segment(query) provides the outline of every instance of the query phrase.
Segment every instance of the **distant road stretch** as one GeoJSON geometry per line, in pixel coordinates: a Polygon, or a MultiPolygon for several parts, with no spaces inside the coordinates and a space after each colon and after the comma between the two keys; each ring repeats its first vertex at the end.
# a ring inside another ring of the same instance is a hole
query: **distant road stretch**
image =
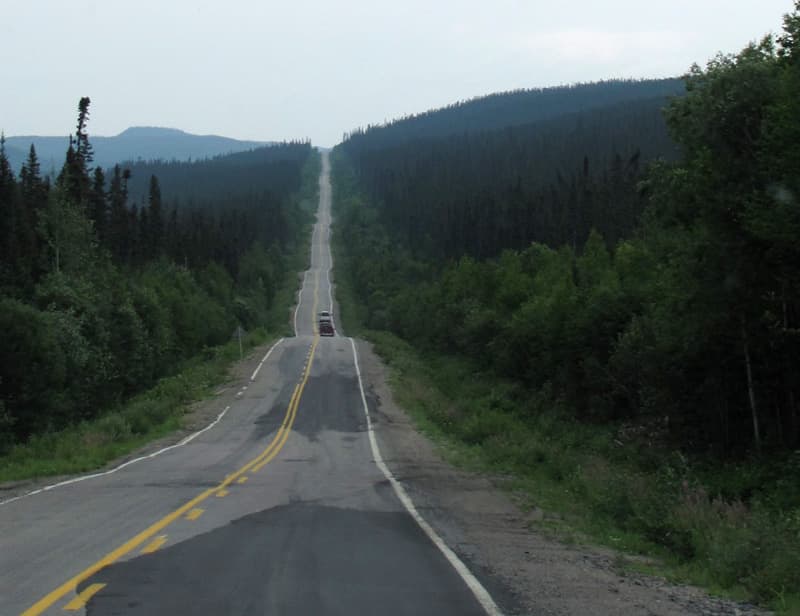
{"type": "Polygon", "coordinates": [[[320,179],[320,204],[313,234],[311,267],[305,274],[294,319],[296,336],[276,343],[253,378],[216,424],[184,444],[106,474],[60,486],[0,505],[0,615],[62,614],[169,616],[184,614],[216,616],[245,615],[480,615],[500,613],[483,587],[425,523],[383,463],[369,425],[353,342],[342,336],[320,338],[315,331],[318,311],[333,309],[329,236],[331,193],[327,153],[320,179]]]}

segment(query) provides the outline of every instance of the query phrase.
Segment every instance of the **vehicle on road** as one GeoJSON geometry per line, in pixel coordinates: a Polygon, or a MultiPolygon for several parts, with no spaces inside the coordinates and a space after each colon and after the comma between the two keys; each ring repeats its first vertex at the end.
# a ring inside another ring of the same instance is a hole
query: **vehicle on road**
{"type": "Polygon", "coordinates": [[[325,320],[320,319],[319,326],[319,332],[320,336],[334,336],[335,334],[334,328],[332,323],[329,319],[325,320]]]}
{"type": "Polygon", "coordinates": [[[319,314],[319,320],[320,322],[324,321],[328,321],[328,322],[332,321],[332,316],[330,311],[324,310],[326,311],[321,311],[319,314]]]}

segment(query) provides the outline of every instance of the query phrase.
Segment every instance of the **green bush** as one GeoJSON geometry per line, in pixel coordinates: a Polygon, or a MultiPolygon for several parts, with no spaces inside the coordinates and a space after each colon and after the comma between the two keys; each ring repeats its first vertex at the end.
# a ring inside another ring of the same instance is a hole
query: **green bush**
{"type": "Polygon", "coordinates": [[[107,437],[109,442],[121,442],[130,438],[135,433],[128,418],[117,412],[113,412],[103,416],[90,428],[86,429],[101,434],[107,437]]]}
{"type": "Polygon", "coordinates": [[[480,445],[490,438],[512,433],[515,428],[516,421],[501,411],[486,409],[487,410],[474,412],[458,420],[457,427],[457,433],[459,438],[468,445],[480,445]]]}

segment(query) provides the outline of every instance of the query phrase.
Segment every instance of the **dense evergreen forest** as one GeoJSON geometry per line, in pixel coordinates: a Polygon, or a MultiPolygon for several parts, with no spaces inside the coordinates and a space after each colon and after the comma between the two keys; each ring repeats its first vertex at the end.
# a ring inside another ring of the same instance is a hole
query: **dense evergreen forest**
{"type": "Polygon", "coordinates": [[[276,289],[289,274],[287,258],[294,253],[310,215],[296,203],[304,171],[315,160],[309,143],[288,143],[194,163],[156,163],[104,169],[93,165],[92,146],[88,136],[89,98],[80,100],[77,126],[58,177],[43,176],[34,146],[18,175],[13,172],[0,140],[0,414],[0,450],[40,432],[57,429],[97,415],[177,369],[181,361],[206,348],[229,340],[238,325],[248,328],[264,326],[276,289]]]}
{"type": "Polygon", "coordinates": [[[539,122],[503,126],[506,103],[501,95],[480,100],[480,110],[494,121],[473,122],[466,105],[355,132],[334,151],[339,231],[345,238],[339,263],[364,306],[367,326],[391,330],[420,347],[470,357],[478,364],[523,385],[531,398],[544,396],[586,422],[636,421],[670,444],[686,451],[729,457],[765,451],[790,451],[800,443],[800,388],[798,319],[800,308],[799,182],[800,16],[788,15],[784,35],[752,44],[736,55],[721,55],[687,74],[684,96],[664,97],[679,90],[673,82],[621,82],[509,95],[509,103],[543,107],[539,122]],[[599,88],[614,91],[589,110],[583,101],[599,88]]]}
{"type": "MultiPolygon", "coordinates": [[[[584,242],[592,228],[597,229],[611,242],[630,235],[645,204],[635,187],[647,163],[658,157],[674,158],[677,153],[661,114],[667,98],[636,98],[642,86],[637,82],[630,92],[631,99],[584,112],[565,114],[546,121],[487,131],[465,132],[443,138],[418,138],[381,148],[381,132],[406,125],[403,121],[386,128],[371,129],[340,146],[356,167],[359,181],[369,200],[380,204],[381,218],[391,233],[397,234],[412,251],[436,258],[452,258],[465,254],[480,258],[495,256],[505,249],[527,247],[533,240],[553,246],[569,244],[576,248],[584,242]]],[[[569,97],[581,89],[561,91],[564,108],[570,108],[569,97]]]]}
{"type": "Polygon", "coordinates": [[[612,80],[542,89],[529,89],[493,94],[457,103],[444,108],[421,113],[382,125],[357,129],[345,135],[344,142],[361,147],[385,147],[416,139],[460,134],[466,132],[483,131],[538,122],[573,113],[577,113],[638,99],[657,99],[682,94],[685,90],[683,81],[679,79],[660,79],[656,80],[612,80]]]}

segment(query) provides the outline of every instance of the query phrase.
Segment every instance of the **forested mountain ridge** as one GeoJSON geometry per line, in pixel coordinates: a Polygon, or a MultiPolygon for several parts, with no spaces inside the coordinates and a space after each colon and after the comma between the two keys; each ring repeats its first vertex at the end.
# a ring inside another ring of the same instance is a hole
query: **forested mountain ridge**
{"type": "MultiPolygon", "coordinates": [[[[662,111],[668,100],[660,97],[629,100],[580,112],[564,113],[546,120],[505,128],[439,136],[419,137],[382,146],[381,129],[348,139],[339,146],[354,164],[361,186],[376,206],[390,233],[400,235],[412,250],[445,257],[458,257],[464,254],[480,257],[493,256],[507,248],[523,248],[535,241],[554,246],[568,243],[576,247],[584,242],[593,227],[612,242],[633,232],[645,202],[635,187],[648,163],[656,159],[676,159],[679,149],[669,135],[662,111]]],[[[578,107],[562,92],[563,108],[578,107]]]]}
{"type": "Polygon", "coordinates": [[[685,91],[684,82],[678,78],[647,80],[612,80],[556,87],[531,89],[496,93],[456,103],[440,109],[436,109],[402,118],[384,124],[358,128],[345,135],[344,141],[363,147],[383,147],[419,138],[425,138],[509,127],[548,120],[566,114],[581,112],[635,100],[660,98],[665,100],[669,97],[682,95],[685,91]]]}
{"type": "MultiPolygon", "coordinates": [[[[195,135],[177,129],[156,127],[131,127],[115,136],[98,136],[92,138],[95,164],[104,167],[128,161],[173,160],[203,159],[215,156],[265,146],[265,142],[240,140],[214,135],[195,135]]],[[[60,169],[64,154],[69,144],[69,136],[6,136],[7,156],[12,169],[17,173],[24,161],[31,144],[35,146],[43,173],[60,169]]]]}
{"type": "Polygon", "coordinates": [[[613,417],[662,413],[676,438],[690,448],[713,447],[722,451],[790,447],[800,442],[799,375],[788,359],[797,342],[794,321],[800,310],[797,294],[797,248],[787,240],[798,224],[794,208],[798,192],[793,140],[798,128],[790,117],[796,91],[794,21],[787,19],[788,34],[750,46],[737,55],[721,56],[687,74],[685,96],[672,98],[662,114],[660,99],[641,99],[517,127],[398,141],[379,137],[388,129],[399,131],[404,122],[355,134],[337,147],[339,178],[349,176],[366,199],[361,207],[342,211],[342,223],[349,236],[372,229],[368,243],[349,242],[349,251],[365,251],[349,265],[377,326],[392,328],[417,340],[493,360],[495,366],[535,387],[547,386],[569,399],[579,413],[613,417]],[[486,280],[486,294],[479,300],[465,287],[459,301],[470,307],[463,319],[448,317],[446,287],[439,286],[439,277],[471,275],[476,293],[482,277],[499,275],[497,263],[485,261],[499,256],[508,267],[524,272],[510,304],[498,304],[490,291],[501,282],[486,280]],[[551,293],[533,283],[543,266],[565,288],[558,319],[544,298],[551,293]],[[598,313],[586,314],[548,342],[539,338],[566,316],[591,308],[598,313]],[[386,279],[384,257],[401,264],[410,258],[418,263],[391,280],[386,279]],[[437,320],[400,308],[406,303],[419,307],[429,304],[427,314],[440,315],[439,330],[428,330],[437,320]],[[413,298],[398,299],[406,282],[413,298]],[[383,241],[386,256],[370,254],[383,241]],[[725,357],[729,360],[709,365],[710,356],[725,357]]]}
{"type": "MultiPolygon", "coordinates": [[[[311,213],[300,208],[298,196],[309,166],[314,167],[316,158],[309,143],[275,144],[268,154],[258,150],[242,157],[185,166],[189,180],[203,178],[209,193],[201,209],[164,203],[157,175],[147,176],[147,197],[139,203],[130,202],[131,170],[117,165],[108,172],[94,163],[93,144],[88,137],[89,98],[80,100],[77,128],[56,179],[43,175],[36,148],[32,146],[18,176],[12,170],[0,138],[0,454],[29,439],[100,417],[134,394],[148,388],[202,350],[226,342],[239,325],[249,329],[266,326],[275,312],[275,292],[284,285],[311,213]],[[248,155],[259,163],[250,165],[248,155]]],[[[122,439],[146,433],[155,419],[135,415],[130,418],[115,416],[122,439]]]]}
{"type": "MultiPolygon", "coordinates": [[[[5,146],[6,156],[10,166],[13,169],[19,169],[23,163],[27,155],[27,150],[20,146],[11,145],[7,138],[5,146]]],[[[66,138],[65,142],[69,142],[66,138]]]]}

